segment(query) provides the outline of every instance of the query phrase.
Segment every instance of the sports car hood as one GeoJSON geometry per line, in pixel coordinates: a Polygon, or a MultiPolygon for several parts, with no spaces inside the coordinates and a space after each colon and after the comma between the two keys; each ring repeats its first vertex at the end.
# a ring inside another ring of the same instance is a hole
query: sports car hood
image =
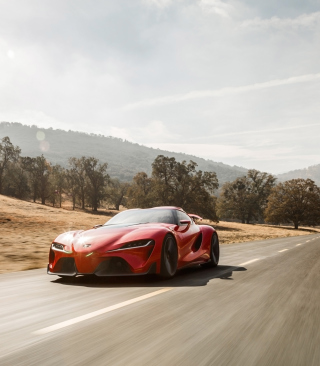
{"type": "Polygon", "coordinates": [[[106,251],[120,248],[123,244],[137,240],[148,239],[155,239],[156,236],[162,232],[165,234],[176,226],[172,224],[149,223],[147,224],[127,224],[103,226],[82,231],[72,231],[61,234],[54,241],[54,242],[66,245],[71,249],[72,248],[77,252],[82,252],[99,250],[106,251]]]}

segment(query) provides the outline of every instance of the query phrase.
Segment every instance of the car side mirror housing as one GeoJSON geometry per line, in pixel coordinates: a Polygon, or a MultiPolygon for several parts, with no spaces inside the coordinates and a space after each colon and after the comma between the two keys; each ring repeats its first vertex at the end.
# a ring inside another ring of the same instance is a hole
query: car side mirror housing
{"type": "Polygon", "coordinates": [[[183,225],[190,225],[191,223],[191,221],[189,220],[180,220],[180,224],[183,225]]]}

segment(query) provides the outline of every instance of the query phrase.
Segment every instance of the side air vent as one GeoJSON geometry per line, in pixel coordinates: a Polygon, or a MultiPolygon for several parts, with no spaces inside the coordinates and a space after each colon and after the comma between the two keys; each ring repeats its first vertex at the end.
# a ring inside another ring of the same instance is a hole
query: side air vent
{"type": "Polygon", "coordinates": [[[192,251],[195,252],[199,250],[201,246],[202,242],[202,234],[201,232],[195,241],[192,247],[192,251]]]}

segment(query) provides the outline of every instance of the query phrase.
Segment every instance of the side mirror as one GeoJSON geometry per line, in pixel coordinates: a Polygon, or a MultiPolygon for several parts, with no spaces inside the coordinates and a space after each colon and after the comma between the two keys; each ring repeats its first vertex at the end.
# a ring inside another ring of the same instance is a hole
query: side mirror
{"type": "Polygon", "coordinates": [[[183,225],[190,225],[191,223],[191,221],[189,220],[180,220],[180,224],[183,225]]]}

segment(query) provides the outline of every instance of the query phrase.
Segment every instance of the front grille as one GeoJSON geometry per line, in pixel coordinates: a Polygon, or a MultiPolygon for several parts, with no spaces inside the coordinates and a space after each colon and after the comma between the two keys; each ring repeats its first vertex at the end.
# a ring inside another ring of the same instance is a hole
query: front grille
{"type": "Polygon", "coordinates": [[[74,258],[60,258],[57,262],[52,272],[53,273],[63,274],[70,275],[75,275],[77,271],[76,272],[76,268],[74,258]]]}
{"type": "Polygon", "coordinates": [[[114,257],[106,260],[100,263],[97,268],[95,272],[97,276],[121,275],[127,275],[132,274],[129,264],[123,259],[119,257],[114,257]]]}

